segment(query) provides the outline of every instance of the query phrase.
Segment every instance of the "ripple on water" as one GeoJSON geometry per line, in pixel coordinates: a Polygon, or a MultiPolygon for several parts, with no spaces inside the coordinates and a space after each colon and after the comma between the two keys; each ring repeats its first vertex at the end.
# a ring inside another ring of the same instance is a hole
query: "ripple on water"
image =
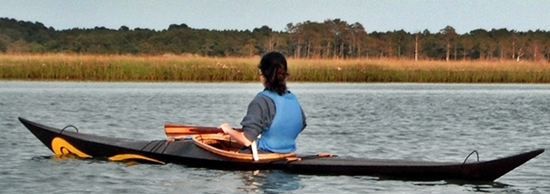
{"type": "MultiPolygon", "coordinates": [[[[238,127],[247,105],[262,86],[257,84],[229,83],[91,83],[69,82],[0,82],[0,146],[4,148],[0,153],[0,193],[177,193],[186,192],[209,193],[240,193],[245,192],[268,193],[374,193],[458,193],[479,192],[502,193],[549,193],[550,155],[545,153],[490,184],[475,185],[466,183],[397,181],[372,177],[295,175],[276,171],[252,172],[211,170],[170,164],[164,165],[141,164],[130,166],[120,163],[93,160],[61,159],[51,157],[52,153],[19,123],[16,117],[23,117],[56,127],[63,127],[71,124],[77,126],[80,132],[116,137],[143,139],[165,139],[162,129],[164,122],[175,122],[214,126],[224,121],[238,127]]],[[[550,148],[547,136],[550,132],[550,97],[550,85],[484,84],[355,84],[292,83],[292,90],[299,98],[307,117],[308,126],[297,141],[300,153],[328,152],[344,157],[358,157],[462,162],[472,150],[477,150],[481,160],[488,160],[538,148],[550,148]]]]}

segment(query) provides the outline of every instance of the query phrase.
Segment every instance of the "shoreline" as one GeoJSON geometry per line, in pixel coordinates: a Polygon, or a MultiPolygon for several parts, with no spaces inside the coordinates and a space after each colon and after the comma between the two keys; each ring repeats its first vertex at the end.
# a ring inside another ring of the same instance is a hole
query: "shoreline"
{"type": "MultiPolygon", "coordinates": [[[[229,57],[225,58],[165,55],[155,56],[56,54],[0,54],[0,80],[60,81],[148,82],[257,82],[257,64],[260,57],[242,58],[229,57]]],[[[336,59],[296,59],[288,58],[289,72],[288,82],[323,82],[390,83],[394,82],[405,83],[550,83],[550,63],[546,62],[520,61],[422,61],[386,59],[352,59],[348,60],[336,59]]]]}

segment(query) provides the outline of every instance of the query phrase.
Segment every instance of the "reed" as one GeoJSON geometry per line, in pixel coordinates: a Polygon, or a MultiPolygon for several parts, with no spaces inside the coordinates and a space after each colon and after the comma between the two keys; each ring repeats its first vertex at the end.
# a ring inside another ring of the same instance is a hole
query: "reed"
{"type": "MultiPolygon", "coordinates": [[[[0,79],[11,80],[65,80],[88,81],[230,81],[240,81],[245,82],[258,80],[257,65],[260,57],[242,58],[229,57],[225,58],[203,57],[190,55],[182,56],[171,55],[151,56],[116,55],[51,54],[2,54],[0,58],[0,79]]],[[[355,59],[351,60],[325,59],[289,59],[289,81],[308,82],[430,82],[453,83],[550,83],[550,66],[549,62],[509,61],[456,61],[452,62],[438,61],[422,61],[379,59],[355,59]]]]}

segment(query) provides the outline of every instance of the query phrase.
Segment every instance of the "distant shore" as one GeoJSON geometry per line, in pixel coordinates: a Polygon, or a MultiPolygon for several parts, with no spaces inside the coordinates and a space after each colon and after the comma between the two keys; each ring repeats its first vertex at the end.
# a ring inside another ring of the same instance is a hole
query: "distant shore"
{"type": "MultiPolygon", "coordinates": [[[[252,82],[258,80],[257,65],[260,57],[242,58],[229,57],[225,58],[168,55],[156,56],[61,54],[0,54],[0,80],[56,80],[79,81],[141,81],[152,82],[175,81],[214,82],[252,82]]],[[[550,63],[545,61],[538,62],[528,61],[425,61],[382,59],[354,59],[350,60],[334,59],[296,59],[288,58],[290,76],[288,81],[301,82],[412,82],[435,83],[550,83],[550,63]]]]}

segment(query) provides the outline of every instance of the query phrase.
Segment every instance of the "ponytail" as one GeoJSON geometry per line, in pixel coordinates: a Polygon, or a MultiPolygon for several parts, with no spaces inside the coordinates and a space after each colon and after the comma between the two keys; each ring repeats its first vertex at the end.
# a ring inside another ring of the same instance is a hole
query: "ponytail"
{"type": "Polygon", "coordinates": [[[287,63],[285,57],[281,53],[277,52],[271,52],[264,55],[261,60],[259,66],[258,66],[261,72],[265,79],[265,85],[267,89],[276,92],[280,95],[287,93],[286,78],[288,76],[287,67],[287,63]]]}

